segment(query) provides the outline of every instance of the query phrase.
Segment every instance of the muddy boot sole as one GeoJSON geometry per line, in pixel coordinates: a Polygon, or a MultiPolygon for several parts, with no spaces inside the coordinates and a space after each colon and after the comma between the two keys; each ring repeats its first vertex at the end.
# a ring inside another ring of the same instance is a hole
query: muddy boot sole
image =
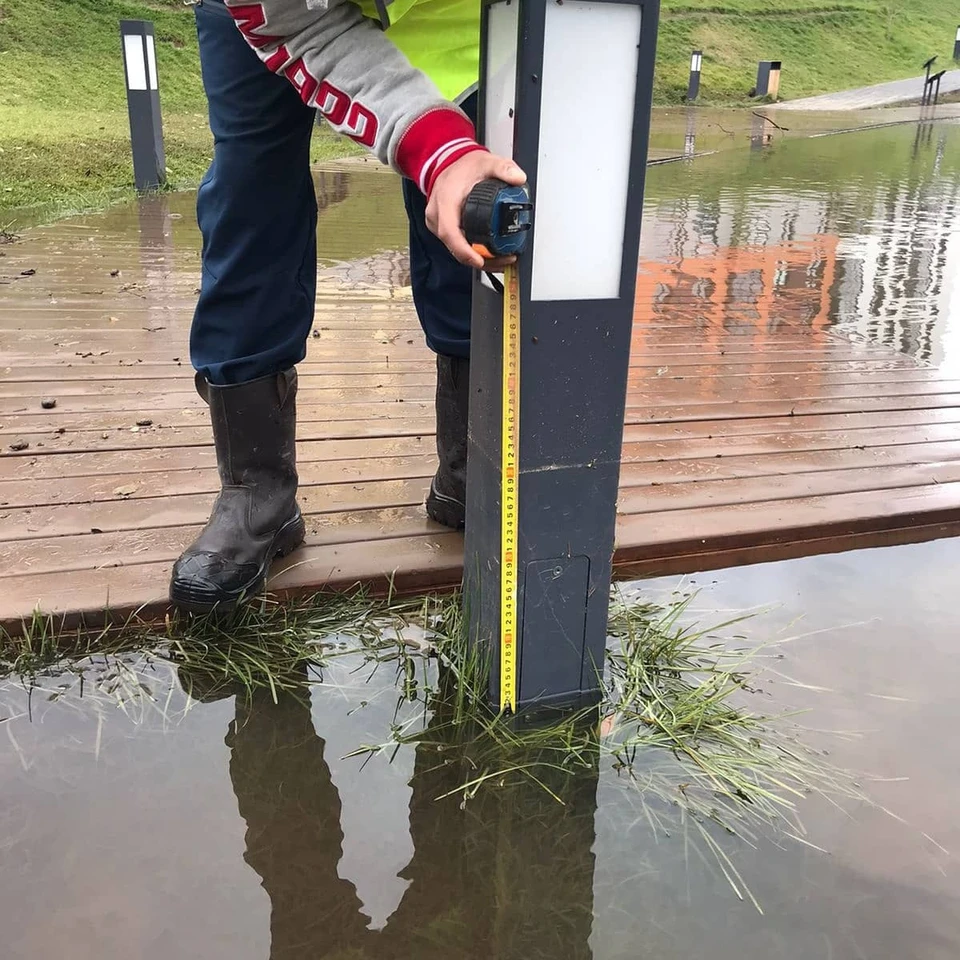
{"type": "Polygon", "coordinates": [[[257,572],[243,585],[232,591],[205,589],[200,585],[172,581],[170,588],[170,601],[178,609],[187,613],[201,615],[233,613],[244,601],[263,590],[273,560],[287,556],[300,546],[305,538],[305,522],[299,509],[277,532],[263,562],[257,572]]]}
{"type": "Polygon", "coordinates": [[[454,530],[463,530],[465,526],[465,504],[457,498],[444,495],[437,490],[433,481],[425,505],[428,516],[437,523],[454,530]]]}

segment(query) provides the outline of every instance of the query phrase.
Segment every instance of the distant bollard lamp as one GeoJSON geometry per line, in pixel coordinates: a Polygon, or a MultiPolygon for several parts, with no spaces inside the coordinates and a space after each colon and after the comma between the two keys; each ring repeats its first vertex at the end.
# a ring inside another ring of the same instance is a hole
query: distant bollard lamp
{"type": "Polygon", "coordinates": [[[686,100],[691,101],[696,100],[699,94],[702,63],[702,50],[696,50],[691,54],[690,72],[686,100]]]}
{"type": "Polygon", "coordinates": [[[658,0],[502,0],[485,4],[482,12],[480,129],[487,147],[513,157],[526,172],[534,211],[526,249],[505,276],[474,275],[464,597],[471,641],[490,656],[490,700],[510,712],[542,707],[574,707],[599,701],[605,648],[623,429],[659,8],[658,0]]]}
{"type": "Polygon", "coordinates": [[[165,161],[153,23],[141,20],[122,20],[120,24],[133,162],[135,188],[139,191],[156,190],[165,183],[165,161]]]}
{"type": "Polygon", "coordinates": [[[956,61],[960,61],[960,26],[958,26],[956,31],[954,47],[953,52],[953,59],[956,61]]]}
{"type": "Polygon", "coordinates": [[[779,94],[782,61],[759,61],[755,91],[755,97],[769,97],[776,100],[779,94]]]}

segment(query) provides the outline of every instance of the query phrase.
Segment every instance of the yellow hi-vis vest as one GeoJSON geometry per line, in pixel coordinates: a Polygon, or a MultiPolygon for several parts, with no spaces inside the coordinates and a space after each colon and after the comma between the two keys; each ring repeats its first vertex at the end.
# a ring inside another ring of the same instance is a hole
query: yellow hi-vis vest
{"type": "MultiPolygon", "coordinates": [[[[389,23],[387,35],[415,68],[424,72],[437,86],[444,97],[455,102],[477,85],[479,71],[480,0],[392,0],[386,7],[389,23]]],[[[376,21],[382,22],[376,0],[359,0],[359,5],[364,15],[376,21]]]]}

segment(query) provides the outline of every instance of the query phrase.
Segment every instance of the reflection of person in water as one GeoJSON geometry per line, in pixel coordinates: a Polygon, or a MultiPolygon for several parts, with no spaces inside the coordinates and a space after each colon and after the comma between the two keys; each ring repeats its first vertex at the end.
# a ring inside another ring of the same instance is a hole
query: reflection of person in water
{"type": "MultiPolygon", "coordinates": [[[[368,931],[354,884],[337,876],[342,847],[339,797],[323,755],[324,743],[313,728],[306,684],[297,693],[279,692],[277,703],[269,690],[236,695],[236,717],[228,730],[231,780],[247,830],[245,860],[258,874],[271,901],[271,960],[342,957],[393,960],[473,960],[588,959],[592,912],[594,818],[597,784],[596,768],[584,777],[537,769],[562,804],[530,779],[501,789],[492,787],[464,805],[458,794],[438,800],[470,778],[471,766],[462,748],[440,742],[440,734],[418,746],[409,823],[415,852],[402,876],[410,881],[401,903],[382,932],[368,931]]],[[[231,691],[203,693],[185,677],[184,687],[200,700],[220,699],[231,691]]],[[[433,730],[443,721],[434,716],[433,730]]]]}
{"type": "Polygon", "coordinates": [[[231,724],[225,741],[231,752],[230,773],[241,816],[247,824],[245,861],[258,873],[271,902],[271,960],[295,960],[340,955],[361,947],[369,934],[354,884],[337,876],[343,837],[340,824],[340,799],[324,758],[324,742],[314,731],[307,692],[280,695],[276,703],[267,689],[236,696],[236,718],[231,724]]]}

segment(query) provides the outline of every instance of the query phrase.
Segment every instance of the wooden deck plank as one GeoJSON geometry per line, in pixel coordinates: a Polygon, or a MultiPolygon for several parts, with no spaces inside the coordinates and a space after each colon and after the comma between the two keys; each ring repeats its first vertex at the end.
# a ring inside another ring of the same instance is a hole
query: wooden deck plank
{"type": "MultiPolygon", "coordinates": [[[[897,395],[882,397],[848,397],[798,400],[785,400],[777,398],[728,400],[691,398],[682,404],[661,404],[655,399],[640,403],[633,396],[627,401],[626,425],[710,420],[721,421],[752,418],[859,413],[960,408],[960,392],[927,396],[897,395]]],[[[0,424],[0,442],[7,448],[18,439],[44,438],[44,434],[52,436],[61,428],[66,432],[91,431],[131,431],[141,419],[155,417],[145,403],[136,410],[70,414],[62,412],[53,418],[45,411],[32,417],[26,425],[22,420],[0,424]]],[[[309,434],[313,424],[338,424],[344,419],[370,421],[379,426],[382,434],[392,432],[394,428],[385,426],[385,421],[402,420],[414,415],[425,420],[432,415],[433,407],[429,401],[375,403],[346,403],[342,405],[299,405],[300,435],[309,434]]],[[[194,408],[160,411],[150,429],[188,430],[205,419],[202,404],[194,408]]],[[[342,431],[333,430],[331,435],[344,436],[342,431]]]]}
{"type": "MultiPolygon", "coordinates": [[[[824,378],[794,376],[777,381],[757,376],[731,380],[727,378],[697,378],[699,394],[691,398],[687,380],[665,377],[632,383],[627,399],[628,408],[672,404],[698,404],[713,400],[735,402],[745,391],[754,393],[768,389],[774,398],[800,402],[843,398],[868,399],[960,395],[960,380],[926,381],[824,382],[824,378]]],[[[117,395],[102,392],[84,396],[66,395],[58,397],[55,410],[42,409],[41,398],[0,397],[0,418],[12,428],[21,423],[27,427],[39,417],[56,424],[60,418],[89,413],[166,415],[169,410],[182,415],[184,409],[204,411],[204,404],[196,393],[140,389],[117,395]]],[[[431,404],[436,385],[378,383],[372,386],[361,385],[331,388],[300,387],[297,406],[307,411],[357,407],[367,412],[376,403],[393,404],[402,403],[431,404]]]]}
{"type": "MultiPolygon", "coordinates": [[[[780,477],[791,474],[847,470],[865,478],[873,467],[960,463],[960,439],[948,439],[957,433],[948,428],[930,428],[927,440],[910,444],[882,442],[893,438],[874,430],[873,444],[817,446],[817,440],[800,440],[796,437],[766,438],[763,443],[732,443],[721,438],[709,443],[671,440],[624,446],[620,488],[722,479],[780,477]]],[[[165,498],[216,492],[220,487],[213,460],[202,466],[146,472],[139,469],[118,473],[92,473],[70,478],[33,479],[28,485],[21,480],[0,480],[0,509],[12,509],[101,502],[165,498]]],[[[425,450],[411,456],[307,460],[299,458],[300,487],[351,485],[361,481],[429,479],[437,468],[434,452],[425,450]]]]}
{"type": "MultiPolygon", "coordinates": [[[[154,377],[137,380],[129,379],[84,377],[78,380],[46,380],[0,381],[0,412],[32,412],[43,398],[54,396],[59,405],[68,400],[162,395],[192,402],[196,397],[192,377],[181,374],[171,378],[154,377]]],[[[388,390],[410,398],[422,390],[429,398],[436,386],[432,366],[418,371],[345,374],[301,374],[299,380],[301,393],[307,397],[340,396],[344,394],[388,390]]],[[[867,386],[885,389],[914,385],[925,393],[956,387],[957,381],[946,379],[935,370],[911,367],[899,369],[855,370],[846,373],[836,372],[830,379],[831,385],[849,387],[867,386]]],[[[805,364],[789,370],[761,370],[756,364],[746,365],[730,365],[724,368],[723,378],[732,388],[790,387],[816,381],[818,375],[805,364]]],[[[697,379],[717,373],[714,368],[698,365],[678,373],[651,367],[631,370],[628,387],[643,389],[655,384],[678,383],[692,378],[697,379]]]]}
{"type": "MultiPolygon", "coordinates": [[[[678,476],[651,485],[646,477],[629,477],[621,492],[619,507],[622,525],[633,515],[695,510],[703,507],[734,506],[747,502],[755,504],[833,496],[839,493],[894,492],[903,489],[915,489],[924,485],[960,483],[960,459],[950,462],[888,464],[881,467],[854,465],[842,470],[805,471],[761,476],[703,478],[694,481],[678,476]]],[[[163,560],[171,562],[199,531],[202,516],[193,524],[150,528],[140,524],[97,534],[58,535],[0,542],[0,564],[13,576],[42,572],[95,570],[163,560]]],[[[405,506],[341,511],[334,509],[319,513],[309,511],[312,496],[308,493],[305,503],[308,547],[383,540],[399,536],[430,536],[444,531],[426,518],[419,504],[429,485],[426,475],[418,489],[415,484],[416,502],[405,506]]]]}
{"type": "MultiPolygon", "coordinates": [[[[192,373],[186,360],[128,365],[115,364],[106,370],[102,357],[56,363],[28,363],[0,366],[0,384],[76,383],[80,392],[89,392],[84,383],[108,383],[119,385],[118,381],[131,382],[163,380],[169,390],[170,380],[186,384],[187,392],[191,389],[192,373]]],[[[923,378],[937,373],[899,354],[882,354],[855,360],[841,359],[780,360],[775,356],[761,355],[748,361],[734,359],[723,368],[729,375],[760,374],[793,374],[819,371],[836,373],[891,372],[923,378]]],[[[316,362],[309,358],[299,366],[300,376],[308,380],[314,377],[346,377],[383,375],[428,377],[432,375],[434,364],[429,356],[416,360],[387,362],[374,360],[350,363],[334,361],[316,362]]],[[[663,366],[654,360],[644,362],[639,357],[631,359],[631,374],[643,376],[655,375],[663,366]]],[[[699,376],[711,371],[713,366],[690,358],[688,363],[670,365],[670,372],[678,366],[686,376],[699,376]]]]}
{"type": "MultiPolygon", "coordinates": [[[[820,553],[845,549],[844,537],[856,541],[865,534],[885,533],[896,540],[914,527],[919,535],[933,529],[937,536],[960,535],[960,482],[931,488],[927,486],[901,489],[897,501],[881,500],[871,491],[814,500],[817,522],[798,523],[796,519],[812,506],[809,500],[785,500],[766,505],[742,504],[731,510],[695,509],[683,516],[676,513],[646,515],[619,522],[616,564],[622,577],[664,571],[672,556],[696,557],[711,551],[742,552],[742,563],[783,557],[783,545],[818,544],[820,553]],[[680,530],[698,530],[700,535],[686,540],[677,536],[680,530]],[[704,538],[711,544],[710,551],[701,549],[704,538]]],[[[314,591],[323,585],[331,589],[347,588],[361,581],[381,589],[389,585],[402,592],[451,588],[459,582],[462,566],[462,536],[448,532],[432,535],[379,540],[370,548],[365,542],[303,548],[286,561],[278,563],[271,575],[270,589],[280,595],[297,595],[314,591]]],[[[76,577],[65,577],[62,573],[30,574],[5,578],[7,623],[29,617],[43,597],[45,612],[74,622],[78,617],[95,624],[106,607],[116,616],[136,612],[145,617],[156,616],[166,610],[165,589],[170,563],[164,561],[80,572],[76,577]]]]}
{"type": "MultiPolygon", "coordinates": [[[[878,343],[835,336],[828,328],[835,238],[817,237],[766,247],[719,250],[683,262],[645,262],[640,268],[626,410],[616,564],[623,576],[679,571],[960,534],[960,379],[878,343]],[[747,272],[769,286],[735,286],[728,278],[747,272]]],[[[10,623],[40,605],[51,613],[95,618],[107,603],[120,615],[136,608],[162,613],[170,562],[203,524],[218,488],[209,425],[186,357],[198,262],[195,233],[188,248],[162,237],[124,233],[122,211],[38,230],[3,252],[0,293],[0,557],[5,573],[0,591],[0,622],[10,623]],[[40,408],[44,397],[56,398],[55,410],[40,408]],[[30,444],[24,451],[9,450],[18,439],[30,444]]],[[[405,281],[382,283],[375,257],[370,263],[339,265],[321,270],[315,329],[301,373],[299,450],[308,543],[274,571],[273,587],[293,593],[363,581],[413,590],[450,587],[459,581],[462,539],[427,521],[421,505],[434,467],[434,359],[425,349],[405,281]]],[[[395,272],[396,254],[382,259],[395,272]]]]}
{"type": "MultiPolygon", "coordinates": [[[[199,426],[180,430],[113,431],[105,440],[100,432],[90,431],[62,435],[43,434],[45,445],[16,453],[6,450],[0,457],[0,478],[55,475],[80,476],[99,471],[90,455],[104,456],[104,472],[120,472],[130,469],[132,451],[147,470],[178,466],[170,457],[180,456],[188,458],[180,466],[202,465],[192,458],[213,457],[209,427],[199,426]],[[91,467],[77,468],[81,463],[90,463],[91,467]],[[63,464],[61,474],[56,464],[63,464]]],[[[625,441],[635,443],[673,439],[799,436],[814,432],[847,435],[827,441],[832,444],[858,446],[868,442],[875,429],[887,427],[920,427],[960,423],[960,408],[922,409],[915,410],[757,418],[723,421],[722,432],[715,421],[650,422],[625,426],[625,441]]],[[[299,448],[309,453],[314,443],[330,444],[364,442],[375,444],[380,441],[401,443],[411,440],[433,444],[433,417],[426,417],[415,420],[390,422],[388,434],[377,421],[343,421],[337,424],[314,424],[301,427],[299,448]]],[[[912,432],[902,431],[907,440],[918,439],[912,432]]]]}
{"type": "MultiPolygon", "coordinates": [[[[892,425],[885,417],[872,424],[866,416],[850,420],[848,414],[827,418],[808,418],[807,429],[796,429],[796,418],[759,422],[754,426],[745,421],[725,424],[722,435],[717,435],[715,423],[693,424],[689,431],[668,423],[626,427],[623,454],[625,463],[646,460],[701,460],[721,454],[726,458],[788,450],[800,455],[811,452],[909,446],[955,440],[957,436],[960,409],[945,411],[950,417],[929,424],[924,411],[906,411],[905,422],[892,425]],[[904,426],[913,427],[908,444],[904,445],[904,426]],[[743,430],[732,429],[743,424],[743,430]]],[[[215,454],[209,440],[201,445],[151,446],[136,451],[99,448],[83,452],[26,451],[0,458],[0,482],[115,475],[135,472],[141,475],[157,472],[215,467],[215,454]]],[[[435,441],[432,432],[414,435],[326,440],[301,440],[298,445],[298,460],[301,464],[322,461],[381,459],[414,455],[433,456],[435,441]]]]}

